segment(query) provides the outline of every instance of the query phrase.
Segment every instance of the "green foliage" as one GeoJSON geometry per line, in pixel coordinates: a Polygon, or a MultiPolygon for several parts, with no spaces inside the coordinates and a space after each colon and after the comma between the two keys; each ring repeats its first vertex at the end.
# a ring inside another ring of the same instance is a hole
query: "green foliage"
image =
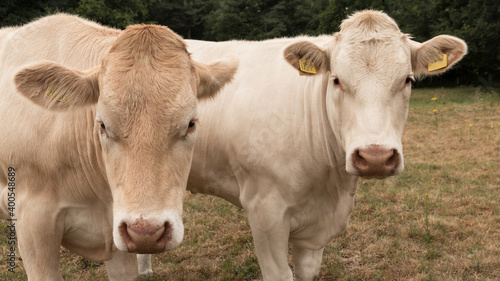
{"type": "Polygon", "coordinates": [[[198,15],[201,10],[201,5],[202,1],[174,1],[152,0],[148,11],[150,20],[155,23],[167,26],[181,35],[185,38],[192,38],[193,28],[201,23],[201,19],[198,15]]]}
{"type": "Polygon", "coordinates": [[[72,12],[89,19],[102,23],[102,24],[119,28],[124,28],[129,25],[134,23],[147,21],[147,17],[149,1],[133,0],[117,1],[119,0],[81,0],[76,8],[72,12]]]}
{"type": "Polygon", "coordinates": [[[0,3],[0,26],[13,26],[25,23],[31,20],[42,16],[54,10],[58,7],[65,6],[67,1],[49,1],[45,2],[34,0],[2,0],[0,3]]]}
{"type": "Polygon", "coordinates": [[[205,36],[217,41],[233,39],[255,39],[258,35],[258,27],[257,23],[259,20],[258,15],[262,12],[260,9],[261,1],[243,0],[238,1],[222,0],[206,17],[205,21],[208,26],[206,30],[208,36],[205,36]]]}
{"type": "Polygon", "coordinates": [[[481,0],[424,0],[420,1],[404,0],[256,0],[62,0],[36,1],[32,0],[3,0],[0,4],[0,26],[20,25],[41,16],[58,12],[66,12],[76,14],[103,24],[119,28],[135,23],[155,23],[167,26],[184,37],[214,41],[237,39],[256,40],[286,36],[330,34],[337,32],[342,21],[355,11],[367,9],[383,10],[396,20],[402,31],[411,35],[416,41],[423,42],[439,34],[448,34],[457,36],[465,40],[469,46],[469,54],[451,71],[437,78],[429,79],[416,85],[427,86],[434,84],[446,85],[469,84],[483,85],[487,88],[500,86],[500,50],[497,43],[500,39],[500,5],[499,1],[481,0]]]}
{"type": "Polygon", "coordinates": [[[320,14],[320,23],[319,30],[323,33],[331,33],[339,30],[340,23],[347,17],[356,11],[368,9],[383,10],[385,7],[383,3],[386,1],[380,0],[367,1],[357,0],[353,1],[347,0],[339,0],[337,1],[330,1],[329,4],[324,11],[320,14]]]}

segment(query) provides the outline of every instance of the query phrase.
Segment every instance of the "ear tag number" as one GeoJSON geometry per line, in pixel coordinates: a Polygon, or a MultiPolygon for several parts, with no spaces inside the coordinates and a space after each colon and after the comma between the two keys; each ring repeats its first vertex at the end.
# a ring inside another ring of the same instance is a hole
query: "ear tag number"
{"type": "MultiPolygon", "coordinates": [[[[45,96],[51,99],[54,99],[56,96],[56,90],[52,89],[52,87],[49,87],[46,91],[45,96]]],[[[56,100],[60,102],[67,103],[68,101],[68,99],[64,96],[61,97],[56,100]]]]}
{"type": "Polygon", "coordinates": [[[309,60],[303,59],[299,59],[299,63],[300,69],[302,72],[313,74],[316,74],[316,69],[313,62],[309,60]]]}
{"type": "Polygon", "coordinates": [[[445,54],[441,54],[439,58],[428,63],[428,70],[429,72],[445,68],[447,65],[447,55],[445,54]]]}

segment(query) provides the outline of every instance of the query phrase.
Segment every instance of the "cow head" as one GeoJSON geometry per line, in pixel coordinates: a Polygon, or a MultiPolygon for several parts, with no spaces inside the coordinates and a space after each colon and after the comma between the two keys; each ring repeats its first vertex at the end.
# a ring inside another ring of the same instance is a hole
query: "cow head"
{"type": "Polygon", "coordinates": [[[307,41],[298,42],[287,47],[284,51],[285,59],[306,76],[308,69],[301,69],[300,63],[315,67],[317,74],[325,76],[325,90],[328,118],[338,142],[345,154],[345,166],[348,173],[368,178],[383,178],[400,173],[404,167],[402,145],[402,136],[407,117],[412,81],[419,77],[442,73],[460,60],[467,53],[467,45],[460,39],[452,36],[442,35],[423,43],[417,43],[401,32],[394,20],[382,12],[372,11],[362,11],[354,14],[342,23],[340,32],[334,35],[332,39],[322,47],[307,41]],[[429,63],[438,60],[443,54],[447,56],[441,64],[431,64],[436,70],[428,69],[429,63]]]}
{"type": "Polygon", "coordinates": [[[96,141],[97,153],[104,164],[104,169],[113,199],[113,238],[118,250],[143,253],[161,252],[175,247],[182,241],[184,229],[181,217],[184,194],[191,163],[196,134],[197,118],[197,99],[211,97],[226,83],[232,79],[237,67],[237,62],[233,60],[217,62],[210,65],[203,65],[192,60],[181,37],[165,27],[150,25],[136,25],[128,28],[119,35],[99,66],[86,71],[77,70],[52,62],[39,63],[20,70],[14,78],[18,91],[35,103],[50,110],[63,111],[84,107],[91,109],[94,115],[92,140],[96,141]]]}

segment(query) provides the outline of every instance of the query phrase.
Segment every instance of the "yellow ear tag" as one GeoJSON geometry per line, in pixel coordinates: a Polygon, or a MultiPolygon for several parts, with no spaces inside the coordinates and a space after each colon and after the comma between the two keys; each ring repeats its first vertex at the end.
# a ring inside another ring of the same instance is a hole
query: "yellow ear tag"
{"type": "Polygon", "coordinates": [[[446,67],[447,65],[447,55],[445,54],[441,54],[439,58],[428,63],[428,70],[429,72],[441,69],[446,67]]]}
{"type": "MultiPolygon", "coordinates": [[[[55,97],[55,93],[56,91],[49,86],[47,90],[46,91],[45,96],[46,96],[51,99],[54,99],[55,97]]],[[[69,102],[68,101],[68,99],[64,96],[62,97],[57,99],[57,101],[65,103],[69,102]]]]}
{"type": "Polygon", "coordinates": [[[316,74],[316,70],[313,62],[309,60],[303,59],[299,59],[299,63],[300,69],[302,72],[313,74],[316,74]]]}

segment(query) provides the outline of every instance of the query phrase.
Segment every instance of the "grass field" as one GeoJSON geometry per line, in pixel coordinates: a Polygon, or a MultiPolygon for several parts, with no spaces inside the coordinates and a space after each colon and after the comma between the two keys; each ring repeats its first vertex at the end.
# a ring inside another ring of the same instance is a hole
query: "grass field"
{"type": "MultiPolygon", "coordinates": [[[[475,88],[413,90],[408,121],[403,139],[406,169],[401,175],[383,180],[361,180],[357,191],[355,207],[347,231],[329,244],[325,250],[319,280],[500,280],[500,93],[483,92],[475,88]]],[[[254,252],[251,233],[243,211],[219,198],[188,194],[185,203],[185,237],[181,246],[174,251],[154,256],[153,263],[155,274],[139,280],[253,280],[262,278],[254,252]]],[[[66,280],[107,280],[105,268],[101,262],[92,262],[61,249],[61,269],[66,280]]],[[[0,280],[26,280],[20,261],[14,274],[7,272],[6,224],[3,220],[0,224],[0,280]]]]}

